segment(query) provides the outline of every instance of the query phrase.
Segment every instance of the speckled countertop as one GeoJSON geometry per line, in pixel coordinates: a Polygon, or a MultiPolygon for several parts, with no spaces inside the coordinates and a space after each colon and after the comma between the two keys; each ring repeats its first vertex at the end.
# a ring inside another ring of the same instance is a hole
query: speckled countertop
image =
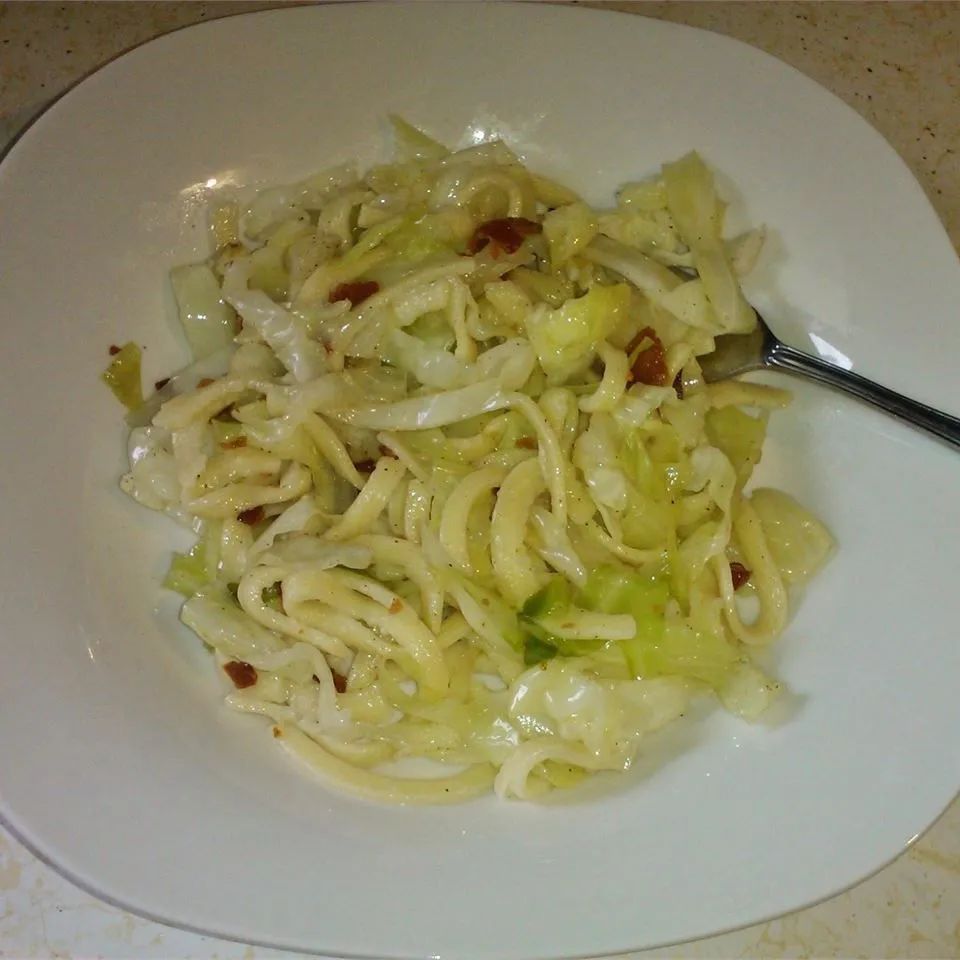
{"type": "MultiPolygon", "coordinates": [[[[919,180],[942,219],[955,246],[960,250],[960,2],[894,3],[716,2],[637,3],[607,2],[593,4],[702,27],[739,38],[780,57],[833,91],[870,121],[897,149],[919,180]]],[[[931,830],[891,865],[857,887],[812,908],[766,924],[642,956],[960,958],[960,802],[955,802],[931,830]]],[[[161,33],[195,21],[282,4],[272,3],[0,3],[0,148],[67,86],[121,51],[161,33]]],[[[144,921],[93,899],[38,862],[17,841],[0,829],[0,957],[221,958],[274,958],[294,956],[196,936],[144,921]]]]}

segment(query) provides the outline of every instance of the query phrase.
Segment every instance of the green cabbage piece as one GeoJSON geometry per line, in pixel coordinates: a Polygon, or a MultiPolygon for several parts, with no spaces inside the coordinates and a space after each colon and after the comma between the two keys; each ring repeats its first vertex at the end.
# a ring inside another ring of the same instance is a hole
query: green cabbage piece
{"type": "Polygon", "coordinates": [[[787,493],[774,489],[762,488],[754,491],[750,499],[751,504],[759,516],[773,560],[787,583],[800,585],[808,581],[828,560],[836,543],[825,525],[787,493]]]}
{"type": "MultiPolygon", "coordinates": [[[[186,554],[174,553],[169,568],[162,585],[189,598],[203,591],[208,590],[218,582],[221,563],[222,522],[217,521],[206,521],[200,538],[186,554]]],[[[222,589],[222,579],[218,588],[222,589]]]]}
{"type": "Polygon", "coordinates": [[[588,656],[605,645],[604,641],[570,640],[555,637],[543,626],[553,618],[575,615],[578,609],[607,614],[627,614],[633,618],[636,632],[632,638],[615,642],[620,646],[631,674],[637,678],[676,677],[702,682],[715,690],[723,689],[743,656],[722,636],[695,630],[683,622],[666,620],[666,608],[671,596],[668,580],[661,574],[646,574],[624,567],[605,565],[592,570],[583,589],[577,590],[559,576],[528,600],[520,613],[520,623],[529,632],[524,642],[524,658],[528,665],[557,657],[588,656]]]}
{"type": "Polygon", "coordinates": [[[598,221],[592,210],[584,203],[580,201],[551,210],[543,217],[543,231],[547,240],[551,264],[555,268],[564,264],[589,244],[598,232],[598,221]]]}
{"type": "MultiPolygon", "coordinates": [[[[228,346],[233,341],[235,317],[233,309],[222,299],[220,285],[212,270],[203,263],[174,268],[169,274],[177,304],[181,324],[195,360],[200,360],[228,346]]],[[[256,252],[260,259],[274,255],[269,247],[256,252]]],[[[265,283],[257,286],[270,285],[265,283]]]]}
{"type": "Polygon", "coordinates": [[[549,660],[558,655],[559,651],[558,646],[548,639],[544,639],[531,632],[524,637],[523,656],[525,665],[530,666],[549,660]]]}
{"type": "Polygon", "coordinates": [[[568,300],[574,297],[575,291],[573,283],[561,276],[546,274],[536,270],[520,266],[511,271],[510,278],[532,301],[538,302],[542,301],[553,307],[560,307],[568,300]]]}
{"type": "Polygon", "coordinates": [[[758,720],[781,692],[781,684],[768,676],[753,664],[748,662],[741,662],[736,665],[717,692],[722,703],[728,711],[748,721],[758,720]]]}
{"type": "Polygon", "coordinates": [[[670,597],[668,583],[660,575],[651,577],[629,570],[613,567],[603,567],[592,574],[584,591],[586,602],[592,602],[605,611],[630,613],[636,621],[637,631],[633,638],[621,644],[631,673],[637,677],[675,676],[700,681],[715,689],[721,689],[740,658],[738,652],[721,636],[695,630],[681,622],[666,622],[665,609],[670,597]]]}
{"type": "Polygon", "coordinates": [[[654,640],[635,639],[624,643],[624,652],[633,674],[638,677],[677,676],[703,682],[715,690],[721,689],[741,659],[737,650],[720,635],[696,630],[683,623],[671,623],[663,627],[661,638],[654,640]]]}
{"type": "Polygon", "coordinates": [[[550,629],[550,623],[568,617],[572,620],[583,611],[604,614],[627,614],[633,617],[638,635],[654,635],[662,625],[664,608],[668,594],[665,587],[650,594],[645,583],[635,574],[613,567],[599,567],[590,574],[584,587],[578,591],[563,577],[555,577],[543,588],[527,599],[518,618],[527,633],[524,643],[524,658],[528,665],[558,656],[584,656],[596,651],[609,641],[557,637],[550,629]]]}
{"type": "Polygon", "coordinates": [[[587,608],[598,612],[628,614],[633,616],[636,626],[636,635],[626,644],[638,644],[656,642],[662,639],[665,621],[665,609],[670,596],[668,584],[658,576],[645,575],[624,567],[605,565],[593,570],[580,594],[580,602],[587,608]]]}
{"type": "Polygon", "coordinates": [[[625,768],[630,762],[638,742],[644,735],[681,715],[689,702],[691,691],[690,686],[678,678],[657,678],[639,681],[601,678],[593,675],[575,661],[556,659],[523,674],[514,686],[509,711],[510,722],[527,736],[535,737],[552,734],[571,744],[583,744],[593,761],[605,768],[625,768]]]}
{"type": "Polygon", "coordinates": [[[581,297],[569,300],[556,310],[543,309],[535,310],[527,318],[528,335],[544,370],[550,379],[563,380],[583,369],[590,363],[596,347],[626,317],[631,298],[630,288],[626,283],[609,286],[595,286],[581,297]]]}
{"type": "Polygon", "coordinates": [[[749,480],[755,467],[760,462],[767,424],[767,413],[754,417],[733,406],[710,409],[706,416],[705,427],[707,436],[711,444],[721,450],[727,457],[735,469],[738,487],[742,488],[749,480]]]}
{"type": "MultiPolygon", "coordinates": [[[[397,259],[408,265],[421,261],[438,254],[452,254],[465,244],[473,229],[472,219],[461,210],[445,210],[434,213],[409,216],[384,239],[384,246],[396,255],[397,259]]],[[[391,267],[395,269],[397,264],[391,263],[391,267]]]]}
{"type": "Polygon", "coordinates": [[[662,166],[669,210],[683,239],[692,252],[694,263],[710,303],[714,309],[722,332],[748,332],[756,325],[755,313],[744,298],[727,252],[722,235],[723,206],[717,195],[712,175],[697,153],[691,152],[678,160],[662,166]]]}
{"type": "Polygon", "coordinates": [[[599,231],[608,237],[637,248],[648,254],[653,255],[659,250],[673,255],[679,252],[678,238],[671,226],[654,216],[644,211],[631,209],[620,209],[602,215],[599,220],[599,231]]]}
{"type": "Polygon", "coordinates": [[[388,118],[393,129],[397,155],[400,160],[438,160],[448,156],[450,152],[443,144],[435,140],[396,114],[390,114],[388,118]]]}
{"type": "Polygon", "coordinates": [[[182,622],[199,636],[203,642],[228,659],[251,661],[283,649],[287,644],[279,635],[255,622],[242,611],[226,591],[208,589],[192,596],[183,605],[180,615],[182,622]]]}
{"type": "Polygon", "coordinates": [[[526,600],[522,608],[522,616],[527,619],[535,620],[564,609],[573,602],[573,594],[571,585],[561,577],[553,577],[549,584],[534,594],[526,600]]]}
{"type": "Polygon", "coordinates": [[[617,196],[618,204],[623,207],[646,212],[653,212],[665,208],[667,203],[666,189],[662,179],[650,179],[642,181],[626,183],[618,191],[617,196]]]}
{"type": "Polygon", "coordinates": [[[487,284],[484,289],[484,294],[486,301],[496,314],[498,319],[503,321],[511,327],[518,329],[523,328],[526,317],[531,307],[531,300],[528,294],[516,283],[511,280],[499,280],[487,284]]]}
{"type": "Polygon", "coordinates": [[[248,285],[251,290],[260,290],[279,303],[287,299],[289,286],[289,272],[285,264],[284,250],[278,247],[267,245],[251,253],[249,257],[250,269],[248,280],[248,285]]]}
{"type": "Polygon", "coordinates": [[[102,375],[102,379],[121,403],[131,411],[139,407],[144,403],[141,381],[141,352],[139,346],[132,342],[127,342],[115,355],[102,375]]]}
{"type": "Polygon", "coordinates": [[[187,554],[174,553],[167,573],[162,584],[164,588],[174,591],[188,598],[193,596],[209,585],[210,581],[207,573],[206,556],[206,551],[202,543],[198,541],[187,554]]]}

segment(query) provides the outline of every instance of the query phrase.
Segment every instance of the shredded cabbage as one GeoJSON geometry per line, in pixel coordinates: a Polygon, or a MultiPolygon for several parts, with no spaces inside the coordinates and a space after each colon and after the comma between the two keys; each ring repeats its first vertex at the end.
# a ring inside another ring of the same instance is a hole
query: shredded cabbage
{"type": "Polygon", "coordinates": [[[136,345],[118,351],[103,379],[132,411],[124,492],[194,530],[197,545],[173,558],[163,585],[185,597],[181,618],[212,650],[224,673],[230,707],[268,717],[278,740],[341,786],[364,796],[399,802],[450,802],[489,791],[525,799],[574,784],[596,771],[629,769],[643,740],[704,696],[749,721],[761,715],[780,688],[754,661],[753,650],[775,639],[786,621],[787,585],[805,582],[833,548],[826,529],[785,493],[746,490],[762,451],[768,413],[789,399],[783,392],[748,384],[705,385],[697,361],[719,333],[748,330],[756,323],[737,280],[759,257],[762,230],[728,243],[722,235],[722,205],[706,165],[693,153],[622,189],[612,210],[593,210],[571,190],[529,169],[499,141],[454,152],[399,118],[391,117],[398,157],[359,175],[350,163],[214,210],[210,260],[175,269],[170,276],[194,362],[144,402],[136,345]],[[395,764],[411,759],[434,761],[442,776],[398,776],[395,764]]]}
{"type": "Polygon", "coordinates": [[[542,307],[532,309],[528,314],[526,323],[528,335],[544,372],[552,382],[567,382],[583,372],[593,359],[595,351],[608,335],[625,320],[630,301],[630,289],[625,283],[609,286],[596,284],[581,296],[569,299],[558,309],[552,310],[542,307]]]}
{"type": "Polygon", "coordinates": [[[233,310],[225,303],[219,282],[212,269],[207,264],[194,264],[172,269],[170,276],[171,282],[177,302],[180,322],[188,341],[195,360],[201,360],[231,344],[235,333],[235,316],[233,310]]]}
{"type": "Polygon", "coordinates": [[[112,348],[113,359],[102,375],[103,380],[122,404],[131,411],[143,405],[143,397],[141,379],[141,350],[134,342],[128,342],[121,348],[112,348]]]}
{"type": "Polygon", "coordinates": [[[698,274],[707,300],[713,309],[721,332],[748,332],[755,327],[756,317],[743,295],[722,237],[724,206],[717,196],[712,175],[697,153],[690,153],[676,161],[664,165],[663,172],[668,208],[683,239],[691,251],[693,264],[698,274]]]}

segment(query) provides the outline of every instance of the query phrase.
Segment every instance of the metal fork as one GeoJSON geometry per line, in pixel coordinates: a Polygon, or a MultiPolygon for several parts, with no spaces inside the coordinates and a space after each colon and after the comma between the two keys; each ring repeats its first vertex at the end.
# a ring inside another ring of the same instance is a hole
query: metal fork
{"type": "Polygon", "coordinates": [[[928,432],[960,449],[960,419],[908,398],[856,374],[789,346],[778,339],[758,313],[758,328],[751,333],[722,335],[716,338],[716,348],[713,353],[699,358],[705,379],[710,382],[727,379],[749,371],[764,369],[782,370],[833,387],[867,402],[889,414],[928,432]]]}

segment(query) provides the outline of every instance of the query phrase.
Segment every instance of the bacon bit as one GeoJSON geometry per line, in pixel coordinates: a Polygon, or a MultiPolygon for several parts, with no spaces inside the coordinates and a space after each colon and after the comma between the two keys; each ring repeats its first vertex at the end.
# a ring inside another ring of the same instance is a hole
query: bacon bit
{"type": "Polygon", "coordinates": [[[381,443],[378,448],[381,456],[388,457],[394,459],[399,459],[397,455],[393,450],[386,446],[381,443]]]}
{"type": "Polygon", "coordinates": [[[538,444],[536,438],[525,436],[517,439],[515,446],[523,449],[534,450],[538,448],[538,444]]]}
{"type": "Polygon", "coordinates": [[[396,614],[400,612],[403,608],[403,603],[401,599],[396,596],[392,601],[388,609],[390,614],[396,614]]]}
{"type": "Polygon", "coordinates": [[[734,592],[742,586],[751,578],[751,571],[741,563],[734,561],[730,563],[730,570],[733,588],[734,592]]]}
{"type": "Polygon", "coordinates": [[[334,350],[333,345],[326,341],[322,341],[322,345],[325,352],[328,356],[333,354],[334,350]]]}
{"type": "Polygon", "coordinates": [[[242,511],[237,515],[237,519],[242,523],[253,526],[261,522],[264,516],[264,507],[259,505],[246,510],[242,511]]]}
{"type": "Polygon", "coordinates": [[[236,688],[241,689],[247,688],[256,684],[258,679],[258,675],[256,669],[249,663],[242,661],[230,661],[224,664],[223,668],[234,684],[236,688]]]}
{"type": "Polygon", "coordinates": [[[471,254],[477,254],[489,244],[491,255],[496,258],[504,253],[511,254],[517,251],[527,236],[542,233],[542,224],[518,216],[487,221],[477,227],[469,242],[467,250],[471,254]]]}
{"type": "Polygon", "coordinates": [[[215,382],[213,378],[203,378],[198,381],[197,386],[198,389],[211,385],[215,382]]]}
{"type": "Polygon", "coordinates": [[[372,281],[358,281],[342,283],[336,286],[329,294],[329,303],[348,300],[353,308],[380,290],[379,283],[372,281]]]}
{"type": "Polygon", "coordinates": [[[355,466],[358,472],[363,473],[372,473],[376,466],[376,460],[368,459],[356,463],[355,466]]]}
{"type": "Polygon", "coordinates": [[[110,345],[108,349],[109,355],[114,356],[120,353],[122,348],[118,346],[114,345],[110,345]]]}
{"type": "Polygon", "coordinates": [[[237,437],[224,441],[219,445],[224,449],[234,449],[244,447],[247,445],[247,438],[244,436],[237,436],[237,437]]]}
{"type": "Polygon", "coordinates": [[[239,314],[235,314],[233,321],[233,329],[235,334],[241,333],[244,327],[243,320],[239,314]]]}
{"type": "Polygon", "coordinates": [[[683,399],[685,389],[683,380],[682,371],[679,370],[673,381],[673,388],[677,394],[678,399],[683,399]]]}
{"type": "Polygon", "coordinates": [[[320,679],[316,674],[312,674],[312,678],[316,683],[320,683],[320,679]]]}
{"type": "Polygon", "coordinates": [[[281,728],[274,726],[272,729],[272,733],[274,738],[281,738],[283,735],[281,728]]]}
{"type": "Polygon", "coordinates": [[[170,378],[169,377],[156,380],[154,386],[156,391],[160,391],[170,382],[170,378]]]}
{"type": "Polygon", "coordinates": [[[629,382],[639,382],[649,385],[661,386],[665,385],[667,378],[667,370],[665,358],[665,351],[662,343],[653,329],[649,327],[645,327],[640,331],[627,348],[628,355],[632,354],[638,345],[647,339],[652,341],[651,345],[642,350],[635,358],[628,378],[629,382]]]}

